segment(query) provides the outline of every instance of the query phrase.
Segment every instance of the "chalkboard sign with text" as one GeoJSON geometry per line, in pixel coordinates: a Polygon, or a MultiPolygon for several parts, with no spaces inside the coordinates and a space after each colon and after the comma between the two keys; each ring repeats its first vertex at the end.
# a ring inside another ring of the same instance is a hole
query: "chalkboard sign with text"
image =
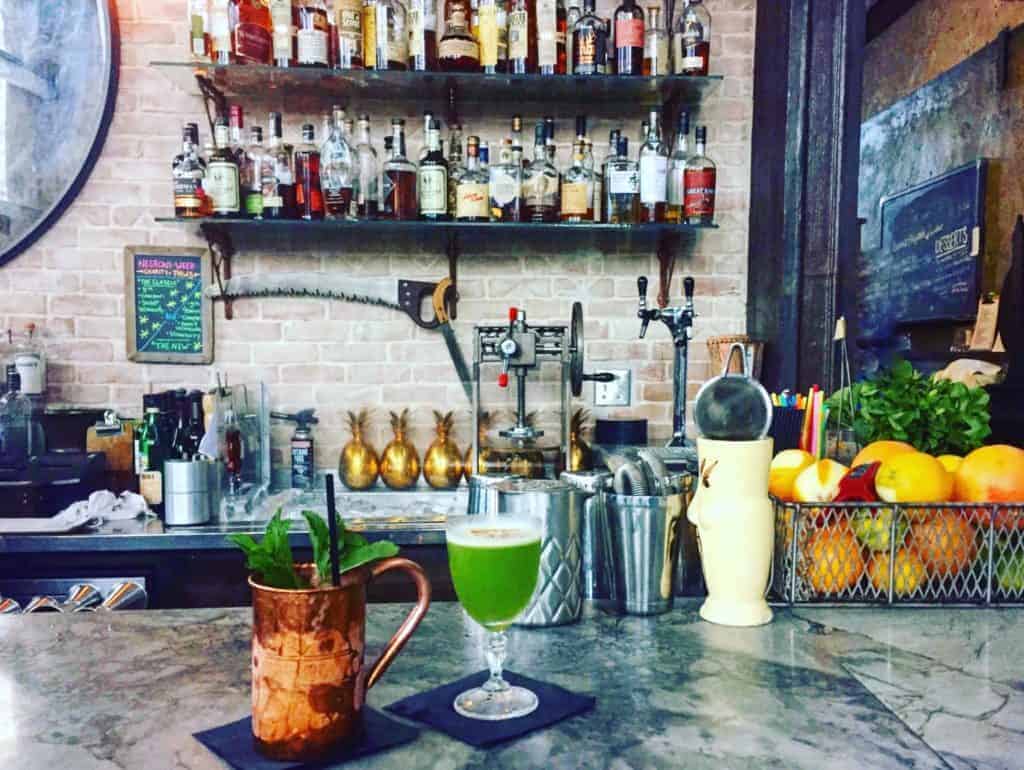
{"type": "Polygon", "coordinates": [[[976,315],[980,288],[980,255],[983,250],[986,161],[981,159],[952,170],[927,182],[882,199],[880,203],[881,247],[864,253],[860,263],[860,324],[863,337],[884,340],[892,334],[895,327],[919,323],[971,321],[976,315]]]}
{"type": "Polygon", "coordinates": [[[211,363],[213,359],[212,302],[202,294],[210,281],[210,255],[206,249],[151,247],[138,246],[125,248],[127,351],[128,359],[137,362],[203,364],[211,363]]]}

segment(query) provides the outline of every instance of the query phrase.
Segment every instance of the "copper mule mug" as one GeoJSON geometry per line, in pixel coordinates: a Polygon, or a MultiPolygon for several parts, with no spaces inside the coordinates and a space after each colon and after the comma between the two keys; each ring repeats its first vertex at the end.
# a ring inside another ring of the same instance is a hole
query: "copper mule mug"
{"type": "MultiPolygon", "coordinates": [[[[359,737],[366,693],[388,668],[418,626],[430,606],[430,582],[418,564],[396,556],[351,570],[341,576],[340,586],[292,590],[265,587],[250,577],[253,596],[252,679],[252,724],[256,748],[264,755],[279,760],[310,760],[326,756],[337,744],[359,737]],[[396,569],[409,573],[417,589],[417,603],[372,665],[364,666],[367,584],[381,573],[396,569]]],[[[310,564],[295,565],[300,575],[309,578],[316,568],[310,564]]]]}

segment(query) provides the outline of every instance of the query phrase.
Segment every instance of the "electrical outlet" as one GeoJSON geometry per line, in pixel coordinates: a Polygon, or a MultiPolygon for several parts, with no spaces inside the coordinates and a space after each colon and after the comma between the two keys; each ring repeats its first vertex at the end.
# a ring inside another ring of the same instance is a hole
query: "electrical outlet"
{"type": "Polygon", "coordinates": [[[606,369],[602,370],[615,375],[615,379],[606,383],[595,381],[594,406],[629,406],[631,402],[631,369],[606,369]]]}

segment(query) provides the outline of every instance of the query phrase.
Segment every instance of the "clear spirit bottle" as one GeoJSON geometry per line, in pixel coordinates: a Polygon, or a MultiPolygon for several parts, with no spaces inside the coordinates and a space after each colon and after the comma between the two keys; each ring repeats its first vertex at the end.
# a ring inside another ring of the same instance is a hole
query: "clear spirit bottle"
{"type": "Polygon", "coordinates": [[[504,139],[499,150],[497,163],[491,165],[489,169],[489,189],[491,216],[492,221],[511,222],[521,222],[521,209],[522,165],[514,157],[512,139],[504,139]]]}
{"type": "Polygon", "coordinates": [[[434,118],[427,133],[427,153],[421,162],[417,171],[417,187],[420,218],[435,221],[449,219],[448,210],[448,173],[447,162],[441,149],[440,132],[440,123],[434,118]]]}
{"type": "Polygon", "coordinates": [[[525,74],[534,72],[536,68],[536,55],[535,46],[531,47],[530,43],[532,39],[532,20],[529,13],[529,6],[527,0],[510,0],[507,22],[508,56],[508,71],[513,74],[525,74]]]}
{"type": "Polygon", "coordinates": [[[668,151],[660,136],[658,110],[654,109],[650,113],[647,136],[639,152],[640,198],[639,221],[645,223],[664,222],[667,202],[668,151]]]}
{"type": "Polygon", "coordinates": [[[332,110],[329,133],[321,148],[320,170],[326,219],[347,219],[351,212],[355,183],[354,153],[343,133],[344,129],[345,111],[336,105],[332,110]]]}
{"type": "Polygon", "coordinates": [[[585,144],[583,140],[577,139],[574,143],[572,164],[563,176],[561,186],[561,218],[562,222],[579,223],[591,222],[593,218],[593,207],[592,203],[593,189],[592,175],[585,167],[585,144]]]}
{"type": "Polygon", "coordinates": [[[558,171],[548,158],[545,123],[541,121],[536,124],[535,132],[534,159],[525,169],[523,179],[523,208],[524,220],[534,222],[557,222],[559,217],[558,197],[559,177],[558,171]]]}
{"type": "Polygon", "coordinates": [[[246,215],[255,219],[263,219],[263,191],[262,187],[263,169],[269,162],[263,143],[262,129],[258,126],[250,128],[250,141],[243,154],[243,158],[240,168],[240,180],[244,209],[246,215]]]}
{"type": "Polygon", "coordinates": [[[211,0],[209,16],[210,26],[211,52],[214,63],[222,66],[236,62],[236,55],[233,31],[235,21],[237,17],[237,7],[233,0],[211,0]]]}
{"type": "Polygon", "coordinates": [[[211,48],[209,6],[209,0],[188,0],[188,20],[190,32],[189,49],[191,60],[199,62],[209,62],[211,58],[211,48]]]}
{"type": "Polygon", "coordinates": [[[667,191],[668,195],[668,205],[666,211],[666,221],[674,223],[680,223],[683,217],[684,181],[686,166],[689,156],[688,144],[689,124],[689,113],[685,110],[681,110],[678,118],[676,139],[674,148],[669,160],[667,191]]]}
{"type": "Polygon", "coordinates": [[[638,221],[639,199],[639,170],[637,164],[628,158],[628,138],[620,136],[617,141],[617,155],[608,162],[604,186],[605,191],[606,221],[610,224],[634,224],[638,221]]]}
{"type": "Polygon", "coordinates": [[[557,0],[534,0],[535,12],[533,22],[536,43],[538,70],[543,75],[554,75],[558,66],[558,43],[557,39],[558,25],[558,5],[557,0]]]}
{"type": "Polygon", "coordinates": [[[392,133],[391,138],[392,154],[385,164],[382,182],[382,217],[397,220],[415,220],[418,215],[416,188],[417,166],[406,157],[406,144],[404,131],[405,121],[395,117],[391,122],[392,133]]]}
{"type": "Polygon", "coordinates": [[[7,466],[21,467],[27,463],[28,459],[36,453],[32,438],[32,404],[29,398],[19,391],[21,387],[20,378],[14,363],[6,366],[6,393],[0,400],[0,463],[7,466]]]}
{"type": "Polygon", "coordinates": [[[296,217],[295,180],[292,155],[287,145],[282,143],[282,127],[281,112],[271,112],[268,121],[269,146],[268,153],[272,161],[267,167],[263,176],[263,215],[265,219],[287,219],[296,217]]]}
{"type": "Polygon", "coordinates": [[[687,161],[684,179],[684,220],[687,225],[713,225],[714,217],[717,180],[716,164],[706,154],[706,126],[698,126],[695,133],[695,154],[687,161]]]}
{"type": "Polygon", "coordinates": [[[408,58],[408,69],[416,71],[434,71],[438,69],[438,51],[436,6],[433,0],[411,0],[408,12],[409,43],[408,58]]]}
{"type": "Polygon", "coordinates": [[[648,20],[645,35],[643,70],[643,76],[663,76],[668,75],[670,62],[668,33],[661,21],[661,7],[652,4],[648,9],[648,20]]]}
{"type": "Polygon", "coordinates": [[[679,75],[704,76],[708,75],[711,32],[711,18],[702,0],[686,0],[686,4],[677,24],[673,37],[673,60],[674,72],[679,75]]]}
{"type": "Polygon", "coordinates": [[[336,66],[340,69],[363,69],[363,52],[362,3],[358,0],[335,0],[335,25],[338,37],[338,60],[336,66]]]}
{"type": "Polygon", "coordinates": [[[584,11],[573,32],[573,73],[577,75],[602,75],[606,73],[608,33],[605,21],[596,15],[596,0],[584,0],[584,11]]]}
{"type": "Polygon", "coordinates": [[[198,126],[194,123],[185,123],[182,132],[182,152],[172,160],[172,172],[175,216],[181,218],[199,218],[207,215],[210,210],[210,204],[204,188],[206,169],[205,161],[198,154],[198,126]]]}
{"type": "Polygon", "coordinates": [[[467,164],[457,183],[456,194],[456,210],[455,219],[459,221],[484,222],[490,220],[489,203],[489,175],[481,166],[479,156],[479,138],[471,135],[467,141],[467,164]]]}
{"type": "Polygon", "coordinates": [[[370,134],[370,120],[368,114],[360,114],[358,122],[358,137],[355,149],[356,182],[354,186],[354,194],[356,201],[356,216],[361,219],[375,219],[378,213],[379,199],[380,168],[376,152],[372,145],[370,134]]]}

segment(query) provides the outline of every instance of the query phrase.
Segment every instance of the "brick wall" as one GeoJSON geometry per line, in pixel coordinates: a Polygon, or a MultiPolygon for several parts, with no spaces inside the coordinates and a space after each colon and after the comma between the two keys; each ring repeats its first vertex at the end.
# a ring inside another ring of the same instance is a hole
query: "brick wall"
{"type": "MultiPolygon", "coordinates": [[[[17,326],[33,320],[43,328],[49,356],[49,396],[52,404],[115,405],[122,413],[138,414],[143,393],[151,389],[209,386],[217,369],[233,383],[260,379],[269,385],[274,409],[318,408],[320,416],[318,461],[332,467],[345,440],[344,410],[365,406],[377,407],[377,447],[385,443],[387,409],[409,405],[415,413],[414,441],[423,448],[431,441],[431,408],[459,409],[458,442],[468,441],[468,408],[440,337],[385,309],[326,301],[267,299],[235,302],[235,319],[227,322],[216,306],[216,362],[210,367],[134,364],[126,361],[122,259],[124,245],[203,245],[196,228],[157,226],[154,217],[171,215],[170,160],[179,148],[181,122],[193,119],[207,134],[201,101],[194,92],[176,89],[149,61],[182,59],[186,53],[185,0],[119,0],[118,5],[122,42],[121,84],[113,124],[101,158],[76,203],[38,244],[0,270],[0,323],[17,326]]],[[[485,243],[469,244],[459,266],[460,305],[456,328],[469,357],[472,324],[505,319],[509,303],[525,307],[531,321],[567,324],[573,299],[585,302],[588,370],[609,366],[630,366],[634,373],[632,414],[650,418],[653,437],[664,438],[671,432],[671,342],[665,327],[652,325],[645,341],[637,340],[636,276],[647,273],[656,291],[657,261],[649,251],[595,247],[581,248],[552,242],[508,247],[485,243]]],[[[713,19],[712,72],[728,76],[703,102],[695,119],[709,125],[709,153],[719,164],[718,230],[702,233],[686,246],[677,266],[671,297],[680,298],[682,275],[696,277],[698,319],[690,355],[690,398],[707,375],[706,337],[744,330],[754,0],[708,0],[713,19]]],[[[447,271],[445,254],[426,249],[408,253],[409,243],[350,243],[340,238],[320,243],[241,241],[234,274],[267,270],[320,270],[353,275],[439,280],[447,271]]],[[[410,155],[418,151],[422,137],[418,117],[427,104],[370,110],[379,153],[388,117],[405,113],[410,129],[410,155]]],[[[514,106],[506,112],[462,116],[467,130],[494,142],[504,135],[514,106]]],[[[622,125],[634,141],[644,114],[623,104],[622,120],[597,122],[592,129],[596,154],[603,158],[609,126],[622,125]]],[[[544,382],[531,386],[531,403],[543,410],[554,401],[554,387],[544,382]]],[[[263,122],[274,101],[244,101],[248,122],[263,122]]],[[[286,137],[294,141],[299,123],[312,119],[319,129],[319,115],[286,117],[286,137]]],[[[275,459],[281,460],[290,428],[275,427],[275,459]]],[[[571,120],[562,120],[559,138],[569,139],[571,120]]],[[[615,3],[602,0],[598,10],[610,16],[615,3]]],[[[538,115],[523,112],[527,129],[538,115]]],[[[559,161],[568,161],[569,146],[562,146],[559,161]]],[[[588,386],[583,403],[593,400],[588,386]]]]}

